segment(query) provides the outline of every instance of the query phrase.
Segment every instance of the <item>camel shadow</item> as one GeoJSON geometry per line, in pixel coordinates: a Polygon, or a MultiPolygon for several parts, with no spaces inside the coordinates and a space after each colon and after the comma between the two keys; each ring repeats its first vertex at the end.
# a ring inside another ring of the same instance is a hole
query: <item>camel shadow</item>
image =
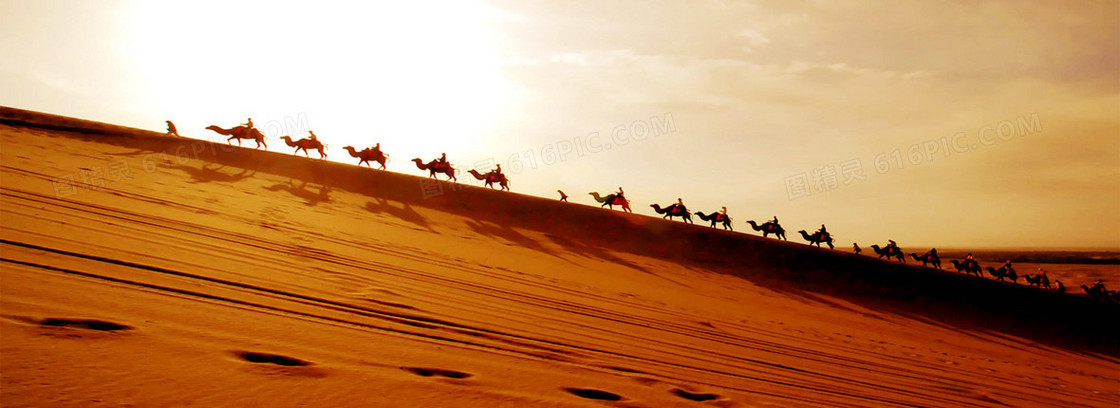
{"type": "Polygon", "coordinates": [[[566,250],[574,254],[588,258],[593,258],[622,265],[631,268],[647,273],[653,273],[640,265],[639,265],[620,258],[599,247],[587,245],[557,235],[549,234],[545,235],[554,243],[562,247],[566,250]]]}
{"type": "Polygon", "coordinates": [[[298,187],[290,180],[286,183],[278,183],[264,188],[270,191],[285,191],[299,198],[306,200],[305,205],[314,206],[322,202],[330,202],[329,194],[331,190],[327,185],[320,185],[317,193],[307,189],[307,182],[303,180],[298,187]]]}
{"type": "Polygon", "coordinates": [[[492,238],[500,238],[513,243],[508,245],[517,245],[534,250],[565,260],[565,259],[554,252],[545,247],[535,240],[520,233],[505,225],[495,224],[492,225],[488,223],[479,221],[467,221],[467,226],[477,233],[492,238]]]}
{"type": "Polygon", "coordinates": [[[177,165],[171,165],[171,169],[182,171],[186,173],[193,179],[190,183],[218,182],[235,183],[253,177],[256,172],[255,170],[241,169],[241,173],[229,174],[218,171],[226,166],[220,165],[214,169],[209,168],[209,163],[199,168],[177,165]]]}
{"type": "Polygon", "coordinates": [[[439,232],[434,230],[423,216],[414,210],[413,207],[406,203],[402,203],[400,208],[394,205],[387,200],[380,198],[375,198],[376,201],[367,202],[365,209],[370,212],[376,214],[386,214],[424,228],[433,233],[439,234],[439,232]]]}

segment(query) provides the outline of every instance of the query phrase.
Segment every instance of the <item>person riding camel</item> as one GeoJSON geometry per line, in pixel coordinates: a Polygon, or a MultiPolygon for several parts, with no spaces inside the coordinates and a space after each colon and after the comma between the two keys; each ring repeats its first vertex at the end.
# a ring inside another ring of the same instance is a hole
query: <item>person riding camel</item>
{"type": "Polygon", "coordinates": [[[727,220],[730,218],[727,214],[727,206],[722,206],[721,209],[720,213],[717,218],[717,221],[722,221],[727,220]]]}
{"type": "Polygon", "coordinates": [[[447,167],[448,165],[447,159],[446,156],[446,152],[442,153],[440,158],[436,160],[436,168],[437,170],[441,170],[447,167]]]}
{"type": "Polygon", "coordinates": [[[310,138],[313,141],[318,141],[317,137],[314,133],[314,132],[309,130],[310,138]]]}
{"type": "Polygon", "coordinates": [[[251,117],[249,117],[246,123],[240,125],[240,126],[244,126],[244,131],[248,132],[253,130],[254,126],[253,121],[251,117]]]}
{"type": "Polygon", "coordinates": [[[687,212],[686,206],[683,204],[683,200],[680,198],[678,198],[678,203],[674,204],[676,207],[673,213],[676,213],[683,214],[687,212]]]}
{"type": "Polygon", "coordinates": [[[826,238],[830,237],[824,224],[822,224],[820,229],[817,232],[822,238],[826,238]]]}
{"type": "Polygon", "coordinates": [[[498,163],[497,165],[496,163],[496,168],[492,170],[489,174],[495,177],[502,175],[503,175],[502,172],[500,163],[498,163]]]}
{"type": "Polygon", "coordinates": [[[939,259],[939,257],[937,253],[936,248],[932,248],[931,250],[926,252],[923,256],[928,256],[929,259],[939,259]]]}
{"type": "Polygon", "coordinates": [[[1009,271],[1013,270],[1012,266],[1012,262],[1009,260],[1007,260],[1002,266],[1003,269],[1005,269],[1005,271],[1009,271]]]}

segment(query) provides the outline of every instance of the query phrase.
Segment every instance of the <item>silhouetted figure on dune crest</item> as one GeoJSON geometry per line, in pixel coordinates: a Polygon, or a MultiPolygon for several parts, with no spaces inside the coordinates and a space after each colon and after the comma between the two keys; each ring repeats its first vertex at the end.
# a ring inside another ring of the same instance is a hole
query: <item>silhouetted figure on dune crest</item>
{"type": "Polygon", "coordinates": [[[257,128],[247,128],[244,126],[239,126],[229,129],[224,129],[216,125],[212,125],[205,128],[225,136],[231,136],[226,140],[229,145],[232,140],[237,139],[240,147],[241,144],[240,139],[251,139],[257,142],[256,148],[264,147],[267,148],[265,141],[265,137],[257,128]]]}
{"type": "Polygon", "coordinates": [[[889,245],[885,248],[882,248],[878,245],[871,245],[872,250],[878,255],[880,259],[885,256],[889,259],[894,258],[901,262],[905,263],[905,257],[901,249],[896,246],[889,245]]]}
{"type": "Polygon", "coordinates": [[[388,160],[388,156],[381,152],[379,142],[374,148],[368,148],[358,151],[352,146],[345,146],[343,149],[347,151],[351,156],[359,159],[359,166],[364,163],[371,168],[373,167],[368,162],[378,162],[382,170],[386,169],[386,164],[388,160]]]}
{"type": "Polygon", "coordinates": [[[733,230],[731,223],[731,219],[726,212],[726,207],[722,207],[721,212],[714,212],[709,215],[699,211],[695,213],[698,217],[704,221],[709,221],[712,228],[715,228],[717,223],[721,223],[725,230],[733,230]]]}
{"type": "Polygon", "coordinates": [[[621,206],[623,211],[630,213],[633,213],[629,205],[629,201],[623,196],[618,194],[609,194],[603,198],[598,192],[591,192],[589,193],[597,202],[601,203],[601,207],[608,206],[611,210],[615,204],[621,206]]]}
{"type": "Polygon", "coordinates": [[[664,214],[663,218],[673,219],[671,217],[681,217],[684,222],[688,223],[692,223],[690,214],[679,198],[678,199],[678,203],[673,204],[663,209],[659,204],[651,204],[650,207],[659,214],[664,214]]]}
{"type": "Polygon", "coordinates": [[[928,265],[933,265],[936,269],[941,269],[941,263],[938,255],[935,248],[926,253],[919,257],[916,253],[911,253],[909,254],[913,259],[922,263],[924,267],[928,265]]]}
{"type": "Polygon", "coordinates": [[[1013,282],[1017,282],[1018,276],[1014,269],[1005,264],[998,269],[991,267],[987,267],[986,270],[994,277],[999,281],[1003,281],[1005,278],[1009,279],[1013,282]]]}
{"type": "Polygon", "coordinates": [[[294,154],[298,154],[301,149],[305,152],[305,156],[309,157],[308,150],[316,150],[320,153],[321,159],[325,159],[327,156],[325,152],[326,146],[316,138],[305,138],[293,141],[290,136],[282,136],[281,139],[284,140],[287,145],[296,149],[294,154]]]}
{"type": "Polygon", "coordinates": [[[833,240],[826,232],[821,232],[819,231],[811,235],[808,234],[806,230],[799,230],[798,233],[800,233],[805,240],[809,242],[809,245],[815,245],[819,247],[821,243],[826,243],[829,245],[830,249],[834,249],[833,240]]]}
{"type": "Polygon", "coordinates": [[[484,174],[478,172],[477,170],[472,169],[467,172],[479,180],[484,180],[486,187],[494,188],[493,184],[497,183],[502,190],[509,191],[508,180],[504,174],[499,171],[494,171],[484,174]]]}
{"type": "Polygon", "coordinates": [[[455,174],[455,170],[446,159],[446,153],[441,158],[435,159],[425,164],[420,158],[411,159],[421,171],[425,170],[430,172],[429,178],[436,178],[436,174],[443,174],[447,175],[449,180],[453,181],[457,181],[455,174]]]}
{"type": "Polygon", "coordinates": [[[751,220],[747,223],[756,231],[761,231],[766,238],[770,234],[775,234],[776,238],[787,240],[784,229],[775,221],[768,221],[758,226],[755,221],[751,220]]]}
{"type": "Polygon", "coordinates": [[[979,277],[982,277],[982,269],[978,262],[974,260],[970,259],[966,259],[962,261],[954,260],[950,261],[958,272],[962,273],[966,273],[970,275],[974,274],[979,277]]]}

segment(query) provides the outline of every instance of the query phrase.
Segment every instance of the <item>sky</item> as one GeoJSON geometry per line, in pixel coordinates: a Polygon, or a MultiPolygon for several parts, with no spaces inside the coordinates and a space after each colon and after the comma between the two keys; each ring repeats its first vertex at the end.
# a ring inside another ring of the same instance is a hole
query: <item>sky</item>
{"type": "Polygon", "coordinates": [[[587,192],[625,190],[636,212],[654,215],[648,204],[684,201],[692,211],[713,212],[725,205],[738,226],[777,216],[789,232],[827,227],[842,247],[897,241],[904,247],[1043,247],[1120,249],[1120,1],[988,1],[584,1],[238,2],[0,0],[0,105],[162,131],[164,120],[173,120],[184,136],[216,140],[206,125],[235,126],[250,117],[271,138],[270,150],[288,152],[279,135],[305,136],[310,129],[328,144],[330,160],[354,162],[341,147],[380,144],[391,157],[389,171],[423,175],[407,159],[444,153],[462,170],[502,164],[515,192],[553,198],[561,188],[577,203],[593,204],[587,192]]]}

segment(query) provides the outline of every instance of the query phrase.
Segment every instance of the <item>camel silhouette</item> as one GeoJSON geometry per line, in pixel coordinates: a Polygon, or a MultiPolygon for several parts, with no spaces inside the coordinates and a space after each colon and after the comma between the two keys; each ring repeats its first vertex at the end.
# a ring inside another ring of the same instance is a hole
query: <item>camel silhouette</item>
{"type": "Polygon", "coordinates": [[[982,277],[982,269],[978,263],[974,260],[967,259],[963,261],[954,260],[950,260],[956,270],[961,273],[967,273],[969,276],[974,274],[979,277],[982,277]]]}
{"type": "Polygon", "coordinates": [[[325,152],[326,146],[317,139],[304,138],[294,141],[292,140],[290,136],[282,136],[281,138],[288,146],[297,148],[293,154],[297,154],[301,150],[305,151],[305,156],[309,157],[308,150],[316,150],[320,153],[321,159],[325,159],[327,156],[325,152]]]}
{"type": "Polygon", "coordinates": [[[436,173],[447,175],[449,180],[453,181],[457,181],[455,174],[455,170],[449,163],[445,165],[440,165],[435,159],[425,164],[420,158],[415,158],[410,161],[415,163],[418,168],[423,171],[426,170],[430,172],[429,178],[436,178],[436,173]]]}
{"type": "Polygon", "coordinates": [[[345,146],[344,148],[352,157],[359,158],[359,166],[364,163],[371,168],[373,167],[368,163],[371,161],[379,163],[382,170],[386,169],[386,164],[388,160],[388,156],[382,153],[379,148],[368,148],[358,151],[352,146],[345,146]]]}
{"type": "Polygon", "coordinates": [[[1005,266],[1002,266],[998,269],[990,267],[985,268],[992,276],[997,278],[998,281],[1002,281],[1006,278],[1011,280],[1013,282],[1017,282],[1018,276],[1013,268],[1009,268],[1005,266]]]}
{"type": "Polygon", "coordinates": [[[818,232],[810,235],[804,230],[799,230],[798,233],[800,233],[805,240],[809,242],[809,245],[815,245],[819,247],[822,242],[829,244],[830,249],[834,249],[833,240],[830,235],[818,232]]]}
{"type": "Polygon", "coordinates": [[[620,205],[625,212],[632,213],[632,211],[629,205],[629,200],[625,199],[625,197],[614,194],[608,194],[606,197],[602,196],[597,192],[592,192],[588,193],[598,202],[601,203],[601,207],[607,206],[612,210],[614,205],[620,205]]]}
{"type": "Polygon", "coordinates": [[[922,262],[923,266],[932,265],[937,269],[941,269],[941,263],[939,257],[931,254],[924,254],[920,257],[915,253],[908,254],[916,261],[922,262]]]}
{"type": "Polygon", "coordinates": [[[509,189],[508,184],[508,180],[504,174],[497,173],[489,173],[483,174],[478,172],[477,170],[472,169],[467,172],[479,180],[485,180],[485,186],[487,187],[494,188],[493,184],[498,183],[501,189],[508,191],[509,189]]]}
{"type": "Polygon", "coordinates": [[[1052,288],[1049,280],[1046,275],[1034,274],[1025,274],[1021,276],[1027,281],[1029,285],[1041,288],[1044,287],[1048,289],[1052,288]]]}
{"type": "Polygon", "coordinates": [[[905,257],[901,249],[896,247],[892,247],[887,249],[883,249],[878,245],[872,245],[870,246],[880,259],[885,256],[889,259],[893,257],[899,261],[905,263],[905,257]]]}
{"type": "Polygon", "coordinates": [[[758,226],[755,221],[751,220],[747,221],[755,231],[761,231],[766,238],[770,234],[775,234],[776,238],[787,240],[784,229],[779,225],[770,220],[758,226]]]}
{"type": "Polygon", "coordinates": [[[254,128],[246,130],[246,126],[239,126],[229,129],[224,129],[216,125],[212,125],[205,128],[219,134],[227,136],[231,136],[226,140],[229,145],[232,140],[237,139],[240,147],[241,145],[240,139],[253,139],[257,144],[256,148],[263,146],[267,149],[267,146],[265,142],[265,137],[258,129],[254,128]]]}
{"type": "Polygon", "coordinates": [[[715,228],[717,222],[721,222],[724,229],[727,230],[733,230],[730,217],[726,215],[719,212],[714,212],[709,215],[706,215],[702,212],[697,212],[695,213],[698,217],[704,221],[710,221],[711,227],[715,228]]]}
{"type": "Polygon", "coordinates": [[[682,220],[687,223],[693,223],[690,214],[686,208],[681,208],[678,204],[673,204],[663,209],[657,204],[651,204],[650,206],[659,214],[664,214],[663,218],[667,218],[672,220],[672,217],[682,217],[682,220]]]}

